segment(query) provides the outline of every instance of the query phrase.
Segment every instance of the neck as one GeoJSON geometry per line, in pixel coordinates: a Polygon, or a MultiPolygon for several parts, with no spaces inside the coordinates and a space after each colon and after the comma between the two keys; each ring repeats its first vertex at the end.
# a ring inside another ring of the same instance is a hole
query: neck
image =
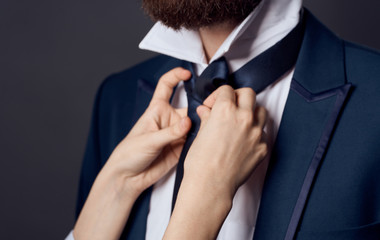
{"type": "Polygon", "coordinates": [[[233,30],[236,27],[237,23],[226,22],[224,23],[218,24],[201,28],[200,27],[199,32],[203,45],[203,46],[208,63],[225,40],[233,30]]]}

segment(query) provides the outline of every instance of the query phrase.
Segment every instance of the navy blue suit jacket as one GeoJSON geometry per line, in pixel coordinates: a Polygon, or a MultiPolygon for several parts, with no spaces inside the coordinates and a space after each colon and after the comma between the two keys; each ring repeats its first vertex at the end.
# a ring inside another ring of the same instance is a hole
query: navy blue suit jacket
{"type": "MultiPolygon", "coordinates": [[[[332,239],[343,240],[380,239],[380,147],[379,143],[380,131],[380,54],[376,52],[342,40],[328,30],[306,10],[304,18],[305,24],[305,33],[286,105],[264,185],[262,199],[258,216],[254,240],[302,239],[313,240],[320,239],[327,240],[332,239]]],[[[125,71],[111,76],[103,82],[98,92],[94,108],[91,128],[81,174],[77,213],[81,210],[96,176],[117,144],[122,140],[148,105],[157,82],[161,75],[173,68],[181,65],[182,61],[161,55],[125,71]]],[[[147,189],[137,201],[121,239],[144,239],[151,189],[147,189]]]]}

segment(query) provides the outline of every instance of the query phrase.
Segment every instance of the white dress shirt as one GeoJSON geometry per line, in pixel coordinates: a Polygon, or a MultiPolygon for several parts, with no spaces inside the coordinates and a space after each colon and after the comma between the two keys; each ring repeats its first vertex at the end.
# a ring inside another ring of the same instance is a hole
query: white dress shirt
{"type": "MultiPolygon", "coordinates": [[[[287,35],[299,22],[299,15],[303,0],[263,0],[256,9],[240,24],[233,30],[208,63],[205,55],[200,37],[197,31],[183,29],[176,31],[166,27],[161,22],[156,23],[139,45],[141,49],[153,51],[193,63],[196,72],[199,76],[209,64],[222,56],[226,58],[231,72],[236,71],[246,63],[275,44],[287,35]]],[[[230,239],[243,240],[253,238],[257,215],[260,202],[262,188],[270,156],[268,157],[257,167],[247,182],[240,187],[233,200],[233,206],[224,223],[218,235],[218,240],[230,239]]],[[[146,239],[151,240],[162,239],[170,218],[172,198],[175,179],[175,168],[155,184],[151,195],[150,206],[147,222],[146,239]]],[[[268,112],[268,121],[265,128],[268,138],[270,151],[275,140],[289,91],[291,79],[294,72],[294,67],[274,83],[257,95],[257,104],[266,108],[268,112]]],[[[172,102],[173,107],[186,107],[188,103],[183,83],[179,83],[172,102]]],[[[73,240],[72,232],[65,240],[73,240]]]]}
{"type": "MultiPolygon", "coordinates": [[[[211,59],[210,63],[223,56],[227,59],[231,73],[236,71],[250,60],[266,50],[287,35],[299,22],[299,15],[303,0],[263,0],[257,8],[239,25],[233,30],[211,59]]],[[[238,189],[233,201],[233,206],[220,231],[217,239],[252,239],[254,232],[261,195],[262,188],[270,155],[254,172],[247,182],[238,189]]],[[[182,30],[176,31],[166,27],[158,21],[153,27],[140,44],[139,48],[156,52],[194,63],[196,72],[199,76],[208,65],[200,37],[197,31],[182,30]]],[[[150,203],[147,225],[146,240],[152,240],[161,239],[169,222],[171,210],[172,197],[175,179],[175,169],[154,185],[150,203]]],[[[271,149],[276,137],[288,94],[294,70],[293,68],[273,84],[257,95],[257,104],[265,107],[268,111],[269,119],[265,129],[269,138],[269,150],[271,149]]],[[[180,84],[175,93],[172,104],[176,107],[187,107],[187,100],[183,84],[180,84]]]]}

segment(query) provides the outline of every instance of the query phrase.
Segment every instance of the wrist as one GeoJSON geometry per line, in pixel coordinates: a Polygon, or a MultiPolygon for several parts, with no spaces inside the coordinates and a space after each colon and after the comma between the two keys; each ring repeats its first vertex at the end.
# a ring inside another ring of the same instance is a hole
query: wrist
{"type": "Polygon", "coordinates": [[[73,231],[75,239],[118,239],[124,227],[134,203],[139,195],[134,192],[125,190],[125,184],[122,180],[120,175],[114,174],[108,168],[104,167],[96,179],[80,214],[73,231]]]}
{"type": "Polygon", "coordinates": [[[184,177],[179,191],[177,200],[170,222],[163,239],[216,239],[222,225],[232,207],[232,201],[228,195],[221,192],[212,190],[209,185],[200,184],[193,178],[191,179],[184,177]],[[186,229],[182,227],[186,225],[186,229]]]}
{"type": "Polygon", "coordinates": [[[101,188],[107,191],[111,190],[113,194],[121,199],[121,200],[126,199],[131,199],[135,201],[143,191],[138,185],[138,181],[132,177],[125,174],[118,168],[112,165],[107,163],[101,171],[96,180],[98,183],[97,185],[101,188]]]}
{"type": "Polygon", "coordinates": [[[215,171],[208,169],[205,168],[201,169],[196,169],[196,171],[193,169],[185,169],[184,174],[183,180],[181,185],[187,185],[192,186],[198,191],[202,191],[207,194],[211,196],[217,196],[219,200],[227,203],[232,202],[235,195],[237,189],[235,185],[233,180],[228,178],[227,176],[221,176],[219,171],[215,171]]]}
{"type": "Polygon", "coordinates": [[[198,206],[198,208],[204,208],[208,210],[213,210],[221,216],[227,216],[232,207],[233,198],[233,194],[224,186],[220,186],[210,181],[204,181],[200,179],[192,178],[188,177],[185,173],[179,192],[179,198],[184,198],[189,199],[189,196],[194,202],[194,204],[199,204],[197,203],[202,202],[203,206],[198,206]]]}

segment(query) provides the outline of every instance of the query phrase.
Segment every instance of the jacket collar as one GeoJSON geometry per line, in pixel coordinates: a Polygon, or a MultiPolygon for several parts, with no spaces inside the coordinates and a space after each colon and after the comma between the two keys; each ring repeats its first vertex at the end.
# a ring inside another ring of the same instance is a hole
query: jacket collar
{"type": "Polygon", "coordinates": [[[344,48],[343,41],[340,39],[322,24],[305,8],[305,24],[306,24],[303,43],[300,52],[296,66],[294,75],[294,79],[299,83],[307,90],[312,93],[318,93],[341,86],[346,83],[345,69],[344,48]]]}
{"type": "Polygon", "coordinates": [[[318,175],[318,169],[322,164],[336,125],[339,121],[339,116],[349,95],[351,85],[346,82],[344,46],[343,41],[338,38],[318,21],[309,11],[305,10],[304,15],[305,29],[304,38],[296,65],[294,75],[274,148],[265,181],[257,222],[254,239],[283,239],[290,240],[294,238],[302,220],[302,216],[312,189],[312,184],[318,175]]]}

